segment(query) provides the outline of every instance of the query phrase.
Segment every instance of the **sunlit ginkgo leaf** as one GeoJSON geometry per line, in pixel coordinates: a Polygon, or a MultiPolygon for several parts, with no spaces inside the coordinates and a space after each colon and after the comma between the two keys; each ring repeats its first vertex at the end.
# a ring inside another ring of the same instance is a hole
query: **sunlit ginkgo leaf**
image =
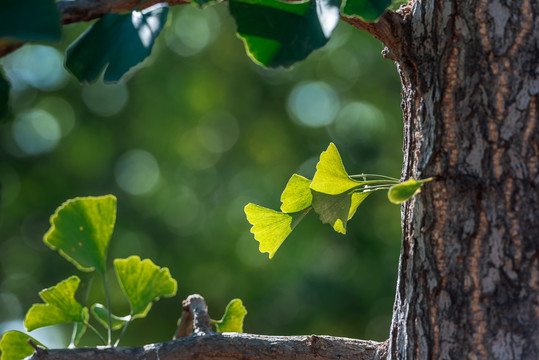
{"type": "Polygon", "coordinates": [[[331,142],[326,151],[322,152],[316,168],[317,170],[310,187],[313,190],[323,194],[336,195],[341,194],[358,187],[362,185],[361,182],[351,179],[345,169],[336,146],[331,142]]]}
{"type": "Polygon", "coordinates": [[[244,210],[248,221],[252,224],[251,233],[253,233],[256,240],[260,242],[259,252],[268,252],[270,260],[280,246],[295,227],[303,218],[310,209],[294,213],[284,213],[273,210],[250,203],[245,206],[244,210]]]}
{"type": "Polygon", "coordinates": [[[216,328],[217,332],[223,333],[224,332],[236,332],[240,333],[243,332],[243,321],[247,311],[240,299],[234,299],[230,301],[225,310],[225,312],[221,320],[216,321],[212,321],[216,328]]]}
{"type": "Polygon", "coordinates": [[[281,196],[281,211],[287,213],[292,213],[301,211],[311,206],[312,200],[312,194],[310,188],[311,180],[297,174],[293,174],[286,186],[286,187],[281,196]]]}
{"type": "Polygon", "coordinates": [[[20,360],[25,358],[33,354],[35,350],[28,342],[29,338],[37,345],[45,347],[41,343],[32,337],[26,334],[19,331],[13,330],[9,331],[5,332],[0,340],[0,346],[1,360],[20,360]]]}
{"type": "Polygon", "coordinates": [[[412,178],[404,182],[393,186],[389,189],[388,194],[388,198],[392,203],[399,204],[403,202],[408,200],[419,192],[422,184],[429,181],[433,180],[433,178],[430,178],[418,181],[412,178]]]}

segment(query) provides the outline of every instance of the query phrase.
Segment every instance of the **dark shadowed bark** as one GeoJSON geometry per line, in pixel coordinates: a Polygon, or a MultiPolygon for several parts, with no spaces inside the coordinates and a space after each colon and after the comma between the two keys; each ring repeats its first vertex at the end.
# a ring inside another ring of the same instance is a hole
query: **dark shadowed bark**
{"type": "MultiPolygon", "coordinates": [[[[388,11],[376,25],[353,19],[345,19],[354,26],[369,32],[388,46],[383,55],[396,61],[403,88],[404,138],[403,179],[436,177],[436,181],[425,184],[422,193],[402,206],[403,239],[393,319],[388,342],[382,343],[319,336],[275,337],[244,334],[216,334],[197,324],[197,312],[188,305],[184,308],[194,316],[194,334],[166,343],[134,348],[35,351],[35,359],[285,359],[539,359],[539,138],[537,109],[539,49],[539,3],[535,0],[415,0],[396,13],[388,11]]],[[[94,18],[97,11],[75,9],[77,3],[90,6],[88,1],[77,0],[72,2],[62,2],[65,22],[80,21],[85,13],[94,18]]],[[[190,321],[188,314],[178,336],[187,335],[190,321]]],[[[98,0],[99,12],[108,11],[98,0]]],[[[118,8],[130,0],[114,2],[118,8]]]]}

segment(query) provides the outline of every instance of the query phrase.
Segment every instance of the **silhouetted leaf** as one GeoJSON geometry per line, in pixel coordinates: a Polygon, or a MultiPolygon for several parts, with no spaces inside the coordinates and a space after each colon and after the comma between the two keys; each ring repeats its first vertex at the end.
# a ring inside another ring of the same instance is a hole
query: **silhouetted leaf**
{"type": "Polygon", "coordinates": [[[75,300],[75,293],[81,280],[76,276],[72,276],[52,287],[40,291],[39,295],[46,304],[34,304],[27,312],[24,322],[25,327],[30,331],[41,327],[63,323],[74,322],[87,322],[89,316],[87,308],[83,306],[75,300]]]}
{"type": "Polygon", "coordinates": [[[131,309],[131,314],[132,318],[140,318],[145,317],[152,305],[152,301],[157,301],[161,296],[169,297],[175,295],[177,290],[177,282],[171,276],[168,268],[160,268],[148,259],[141,261],[140,257],[136,256],[132,256],[126,259],[118,259],[114,260],[114,264],[119,282],[124,293],[128,298],[131,309]]]}
{"type": "Polygon", "coordinates": [[[164,3],[159,3],[140,12],[136,11],[126,14],[107,14],[95,23],[68,48],[66,54],[66,66],[81,82],[86,81],[91,82],[97,79],[105,67],[104,82],[114,82],[119,80],[126,72],[149,56],[156,38],[165,24],[169,6],[164,3]]]}
{"type": "Polygon", "coordinates": [[[304,59],[314,50],[320,48],[326,44],[339,19],[339,12],[340,0],[311,0],[307,2],[287,3],[276,0],[229,0],[229,11],[236,20],[238,36],[244,41],[249,56],[257,63],[270,67],[288,67],[299,61],[304,59]]]}
{"type": "Polygon", "coordinates": [[[243,322],[247,312],[240,299],[234,299],[229,302],[226,308],[223,317],[218,321],[211,321],[215,324],[217,332],[221,333],[226,332],[235,332],[239,333],[243,332],[243,322]]]}
{"type": "Polygon", "coordinates": [[[7,37],[25,41],[53,41],[60,40],[61,36],[61,24],[60,15],[54,0],[2,0],[0,3],[0,37],[7,37]]]}
{"type": "Polygon", "coordinates": [[[111,195],[99,197],[86,197],[69,200],[59,207],[51,218],[51,227],[44,237],[44,242],[53,249],[57,249],[59,253],[71,262],[82,271],[92,271],[96,269],[103,274],[105,270],[105,259],[107,247],[114,228],[116,213],[116,198],[111,195]]]}

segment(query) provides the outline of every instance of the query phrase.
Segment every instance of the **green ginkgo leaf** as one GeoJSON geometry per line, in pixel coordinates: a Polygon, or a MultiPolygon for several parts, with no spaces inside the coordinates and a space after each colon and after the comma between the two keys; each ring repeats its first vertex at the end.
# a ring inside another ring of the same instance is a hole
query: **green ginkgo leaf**
{"type": "Polygon", "coordinates": [[[350,178],[344,167],[342,160],[336,147],[333,143],[330,143],[326,151],[322,152],[318,163],[316,167],[317,170],[312,181],[310,188],[316,192],[332,195],[338,195],[349,191],[362,185],[363,184],[350,178]]]}
{"type": "Polygon", "coordinates": [[[358,193],[353,193],[351,199],[351,203],[349,212],[348,219],[349,220],[354,216],[356,211],[359,206],[367,197],[367,196],[371,194],[371,192],[362,192],[358,193]]]}
{"type": "Polygon", "coordinates": [[[142,260],[137,256],[132,256],[126,259],[118,259],[114,260],[114,264],[119,282],[124,293],[128,298],[131,309],[131,315],[133,319],[145,317],[151,307],[153,302],[158,300],[162,297],[166,297],[175,296],[177,289],[177,282],[171,276],[168,268],[160,268],[148,259],[142,260]]]}
{"type": "Polygon", "coordinates": [[[422,180],[415,180],[414,178],[410,178],[410,179],[399,184],[393,186],[389,189],[388,193],[388,197],[391,202],[396,204],[400,204],[403,202],[408,200],[419,192],[422,184],[429,181],[433,180],[433,178],[430,178],[422,180]]]}
{"type": "Polygon", "coordinates": [[[99,197],[86,197],[69,200],[60,206],[50,220],[51,227],[44,237],[44,242],[50,247],[56,250],[79,269],[83,271],[91,271],[95,269],[104,275],[105,270],[105,261],[108,244],[113,231],[116,215],[116,198],[111,195],[99,197]]]}
{"type": "Polygon", "coordinates": [[[38,294],[46,304],[34,304],[27,312],[24,322],[25,327],[29,331],[42,327],[56,324],[72,322],[80,322],[84,323],[88,321],[89,316],[88,309],[75,300],[75,294],[81,280],[76,276],[72,276],[52,287],[43,290],[38,294]]]}
{"type": "Polygon", "coordinates": [[[6,332],[5,332],[0,340],[0,349],[1,355],[0,360],[21,360],[33,354],[35,349],[28,343],[29,338],[37,345],[46,347],[38,341],[32,337],[26,334],[19,331],[11,330],[6,332]]]}
{"type": "Polygon", "coordinates": [[[107,14],[97,21],[66,50],[66,67],[81,81],[93,82],[97,79],[106,67],[103,77],[104,82],[116,82],[128,71],[151,54],[154,42],[165,24],[168,12],[168,5],[164,3],[159,3],[141,11],[135,11],[125,14],[107,14]]]}
{"type": "Polygon", "coordinates": [[[347,0],[343,7],[342,11],[344,15],[357,16],[367,21],[376,21],[385,11],[392,4],[392,0],[347,0]]]}
{"type": "MultiPolygon", "coordinates": [[[[98,321],[100,323],[106,328],[108,329],[109,324],[108,323],[108,310],[103,304],[96,303],[91,306],[91,312],[98,321]]],[[[126,323],[126,322],[130,320],[130,316],[121,317],[111,314],[112,330],[117,330],[123,327],[126,323]]]]}
{"type": "Polygon", "coordinates": [[[339,20],[339,14],[340,0],[314,0],[290,3],[276,0],[229,0],[229,9],[236,22],[238,35],[244,42],[249,56],[257,63],[270,67],[288,67],[299,61],[304,59],[314,50],[320,48],[326,44],[339,20]]]}
{"type": "Polygon", "coordinates": [[[287,237],[308,212],[310,208],[296,213],[284,213],[269,209],[249,202],[244,209],[247,219],[252,226],[250,231],[254,234],[255,239],[260,242],[259,251],[269,253],[270,260],[287,237]]]}
{"type": "Polygon", "coordinates": [[[336,195],[330,195],[313,191],[313,208],[319,215],[322,223],[328,223],[333,227],[335,231],[346,234],[347,221],[350,220],[363,200],[370,194],[368,193],[356,193],[348,192],[336,195]]]}
{"type": "Polygon", "coordinates": [[[61,23],[60,14],[54,0],[2,0],[0,3],[0,38],[6,37],[26,41],[56,41],[61,39],[61,23]]]}
{"type": "Polygon", "coordinates": [[[243,332],[243,322],[247,312],[240,299],[234,299],[229,302],[226,308],[223,316],[220,320],[211,322],[216,326],[216,331],[220,333],[227,332],[235,332],[239,333],[243,332]]]}
{"type": "Polygon", "coordinates": [[[312,200],[312,196],[310,188],[311,180],[297,174],[293,174],[286,186],[281,196],[281,211],[287,213],[292,213],[301,211],[311,206],[312,200]]]}

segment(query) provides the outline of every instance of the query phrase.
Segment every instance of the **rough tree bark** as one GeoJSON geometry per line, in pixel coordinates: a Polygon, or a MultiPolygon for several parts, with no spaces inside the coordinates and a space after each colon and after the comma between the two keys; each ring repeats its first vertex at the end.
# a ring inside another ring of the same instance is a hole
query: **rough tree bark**
{"type": "MultiPolygon", "coordinates": [[[[276,358],[283,359],[324,359],[345,358],[368,359],[539,359],[539,151],[537,126],[539,4],[536,0],[415,0],[396,13],[389,12],[375,25],[356,20],[346,20],[359,29],[368,31],[387,45],[384,55],[395,61],[402,81],[404,124],[404,157],[403,178],[435,176],[437,180],[424,186],[423,192],[402,206],[402,248],[393,319],[388,342],[378,343],[339,338],[311,336],[295,337],[272,337],[235,334],[218,335],[204,330],[171,342],[136,348],[35,351],[34,359],[73,359],[80,358],[121,359],[152,358],[156,346],[161,346],[169,352],[159,352],[159,359],[215,358],[228,359],[276,358]]],[[[72,9],[81,0],[66,4],[72,9]]]]}

